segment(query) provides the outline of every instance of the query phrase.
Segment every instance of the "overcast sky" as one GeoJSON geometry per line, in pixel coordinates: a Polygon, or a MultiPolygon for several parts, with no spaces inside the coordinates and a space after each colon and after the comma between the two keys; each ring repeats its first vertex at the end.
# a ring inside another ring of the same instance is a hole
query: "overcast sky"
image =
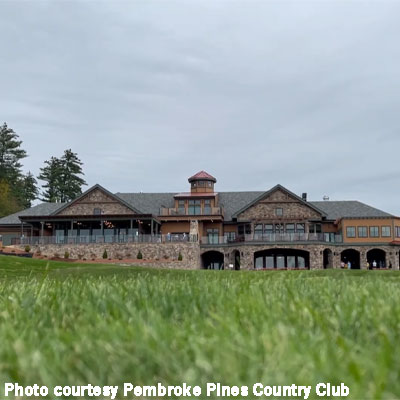
{"type": "Polygon", "coordinates": [[[216,177],[218,191],[265,190],[278,183],[299,194],[307,191],[310,199],[320,201],[325,194],[333,200],[357,199],[396,214],[400,215],[399,176],[400,126],[400,1],[392,1],[210,1],[33,1],[0,1],[0,122],[4,121],[18,133],[29,156],[24,162],[24,170],[38,174],[44,160],[61,155],[66,148],[72,148],[82,159],[88,185],[99,183],[114,192],[188,191],[187,178],[203,168],[216,177]]]}

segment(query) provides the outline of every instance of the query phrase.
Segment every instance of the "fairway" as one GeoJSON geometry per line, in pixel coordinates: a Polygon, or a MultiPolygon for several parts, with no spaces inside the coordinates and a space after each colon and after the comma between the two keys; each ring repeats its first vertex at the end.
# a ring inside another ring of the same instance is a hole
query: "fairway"
{"type": "Polygon", "coordinates": [[[400,398],[400,273],[393,271],[242,271],[173,271],[102,265],[73,264],[0,256],[0,379],[4,382],[17,382],[23,385],[38,384],[50,386],[63,385],[121,385],[125,382],[152,385],[158,383],[204,385],[208,382],[219,382],[225,385],[252,385],[258,382],[268,385],[315,385],[320,382],[345,383],[350,389],[350,399],[400,398]]]}

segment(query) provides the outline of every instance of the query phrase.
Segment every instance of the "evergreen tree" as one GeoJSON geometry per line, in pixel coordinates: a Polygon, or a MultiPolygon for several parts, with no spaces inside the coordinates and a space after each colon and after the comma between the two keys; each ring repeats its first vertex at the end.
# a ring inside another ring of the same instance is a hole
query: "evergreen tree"
{"type": "Polygon", "coordinates": [[[63,202],[71,201],[82,193],[82,186],[87,184],[83,178],[79,175],[84,175],[82,169],[83,162],[78,158],[77,153],[73,153],[71,149],[69,149],[64,151],[64,154],[61,159],[63,179],[61,188],[62,198],[63,202]]]}
{"type": "Polygon", "coordinates": [[[20,207],[17,201],[13,195],[11,191],[10,186],[7,181],[3,180],[0,180],[0,217],[6,216],[14,213],[20,210],[20,207]]]}
{"type": "Polygon", "coordinates": [[[38,179],[47,182],[42,187],[44,188],[42,200],[49,202],[67,202],[72,200],[82,193],[82,186],[86,184],[85,180],[80,175],[84,175],[82,169],[83,164],[78,157],[76,153],[73,153],[71,149],[65,151],[61,158],[52,157],[51,159],[45,162],[46,166],[42,168],[38,179]]]}
{"type": "Polygon", "coordinates": [[[51,157],[51,159],[45,161],[45,166],[39,170],[42,171],[37,178],[47,183],[41,185],[44,189],[41,200],[48,202],[62,202],[61,198],[62,176],[62,167],[61,160],[55,157],[51,157]]]}
{"type": "Polygon", "coordinates": [[[4,123],[0,128],[0,180],[4,180],[8,183],[10,188],[14,190],[14,186],[22,176],[20,160],[27,156],[26,151],[20,148],[22,141],[18,140],[18,135],[4,123]]]}
{"type": "Polygon", "coordinates": [[[20,188],[20,196],[19,201],[21,205],[25,208],[31,207],[34,200],[38,198],[38,193],[37,182],[34,176],[30,171],[28,174],[24,176],[21,180],[19,184],[20,188]]]}

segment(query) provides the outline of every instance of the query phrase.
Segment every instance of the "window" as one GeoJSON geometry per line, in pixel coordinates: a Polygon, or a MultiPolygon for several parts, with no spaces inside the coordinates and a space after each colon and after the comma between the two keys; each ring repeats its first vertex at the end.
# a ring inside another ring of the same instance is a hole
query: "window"
{"type": "Polygon", "coordinates": [[[389,226],[382,226],[382,237],[391,237],[391,227],[389,226]]]}
{"type": "Polygon", "coordinates": [[[265,265],[267,269],[273,269],[274,267],[274,257],[272,256],[266,256],[265,259],[265,265]]]}
{"type": "Polygon", "coordinates": [[[373,226],[371,226],[370,229],[370,237],[379,237],[379,227],[373,226]]]}
{"type": "Polygon", "coordinates": [[[290,224],[286,224],[286,233],[295,233],[295,224],[291,223],[290,224]]]}
{"type": "Polygon", "coordinates": [[[321,233],[322,231],[322,225],[318,223],[314,224],[315,223],[311,223],[309,226],[309,233],[321,233]]]}
{"type": "Polygon", "coordinates": [[[368,231],[366,226],[359,226],[358,229],[358,237],[360,238],[364,238],[368,237],[368,231]]]}
{"type": "Polygon", "coordinates": [[[183,215],[185,214],[185,200],[179,200],[178,203],[178,214],[183,215]]]}
{"type": "Polygon", "coordinates": [[[346,234],[348,238],[352,238],[356,237],[356,231],[355,227],[351,226],[346,228],[346,234]]]}
{"type": "Polygon", "coordinates": [[[282,224],[275,224],[275,233],[279,234],[280,233],[284,233],[284,225],[282,224]]]}
{"type": "Polygon", "coordinates": [[[273,225],[271,224],[265,224],[264,227],[264,233],[267,234],[273,234],[274,230],[273,225]]]}
{"type": "Polygon", "coordinates": [[[188,209],[189,215],[201,215],[201,201],[199,200],[189,200],[189,205],[188,209]]]}
{"type": "Polygon", "coordinates": [[[207,215],[211,215],[211,200],[207,199],[205,200],[204,201],[204,214],[207,215]]]}
{"type": "Polygon", "coordinates": [[[226,231],[225,236],[228,242],[232,242],[235,241],[236,237],[236,233],[234,232],[227,232],[226,231]]]}
{"type": "Polygon", "coordinates": [[[276,216],[283,216],[283,208],[276,208],[275,210],[276,216]]]}
{"type": "Polygon", "coordinates": [[[303,223],[299,223],[296,225],[297,233],[304,234],[305,232],[305,224],[303,223]]]}
{"type": "Polygon", "coordinates": [[[395,234],[398,239],[400,236],[400,226],[396,226],[395,229],[395,234]]]}
{"type": "Polygon", "coordinates": [[[208,241],[209,244],[218,244],[219,240],[219,230],[217,229],[207,229],[207,233],[208,241]]]}
{"type": "Polygon", "coordinates": [[[93,213],[95,215],[101,215],[102,213],[102,212],[101,208],[94,208],[93,213]]]}
{"type": "Polygon", "coordinates": [[[263,232],[263,225],[261,224],[256,224],[254,230],[255,235],[258,236],[262,236],[263,232]]]}

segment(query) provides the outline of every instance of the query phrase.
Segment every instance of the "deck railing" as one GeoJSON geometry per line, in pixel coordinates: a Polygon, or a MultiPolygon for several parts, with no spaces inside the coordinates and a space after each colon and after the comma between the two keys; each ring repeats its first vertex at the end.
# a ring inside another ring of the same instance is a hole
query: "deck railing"
{"type": "Polygon", "coordinates": [[[199,209],[194,210],[183,208],[171,208],[161,207],[160,210],[160,216],[218,216],[223,215],[223,207],[206,207],[199,209]]]}
{"type": "Polygon", "coordinates": [[[328,233],[285,233],[281,234],[248,234],[236,237],[235,239],[229,238],[226,236],[207,236],[201,238],[201,244],[214,245],[247,242],[277,243],[287,242],[291,243],[296,242],[314,242],[337,243],[342,243],[342,236],[328,233]]]}
{"type": "Polygon", "coordinates": [[[12,239],[12,245],[46,245],[50,244],[67,245],[89,244],[98,243],[158,243],[181,242],[197,242],[197,235],[177,234],[171,234],[163,235],[159,234],[157,235],[98,235],[76,236],[44,236],[42,237],[38,236],[18,238],[12,239]]]}

